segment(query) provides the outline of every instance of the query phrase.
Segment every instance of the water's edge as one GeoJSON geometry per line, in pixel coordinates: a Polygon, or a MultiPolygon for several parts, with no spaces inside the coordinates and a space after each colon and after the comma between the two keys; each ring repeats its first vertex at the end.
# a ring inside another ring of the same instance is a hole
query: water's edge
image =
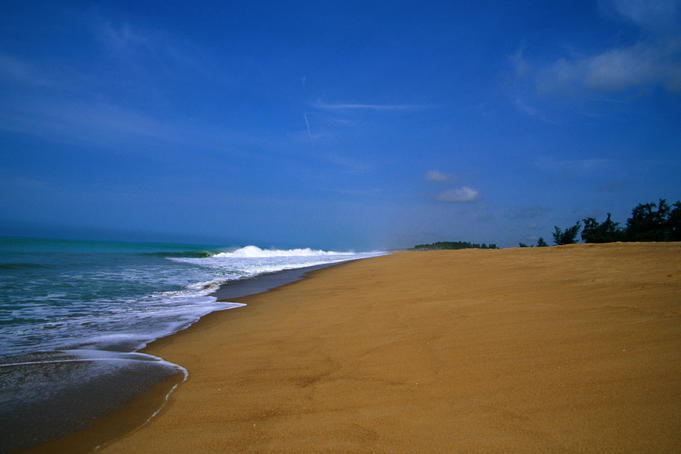
{"type": "MultiPolygon", "coordinates": [[[[27,453],[67,452],[91,452],[131,432],[140,429],[160,413],[173,392],[186,380],[191,372],[180,365],[171,363],[162,358],[157,357],[160,362],[174,366],[177,372],[174,376],[159,378],[139,391],[134,397],[116,407],[111,411],[88,418],[85,425],[61,431],[56,437],[47,435],[31,444],[18,447],[16,452],[27,453]],[[122,421],[130,416],[130,411],[135,412],[138,419],[131,425],[130,421],[122,421]]],[[[355,260],[344,261],[268,273],[248,278],[225,282],[211,295],[221,302],[231,302],[235,299],[267,292],[276,288],[302,280],[308,273],[354,261],[355,260]]],[[[171,337],[195,325],[206,316],[222,310],[218,310],[205,315],[192,324],[166,336],[156,339],[137,352],[151,357],[144,352],[155,343],[171,337]]],[[[101,391],[105,396],[107,391],[101,391]]]]}
{"type": "Polygon", "coordinates": [[[330,263],[280,271],[262,274],[254,277],[230,281],[223,284],[216,291],[210,295],[216,297],[218,302],[230,302],[234,299],[266,292],[275,288],[301,280],[309,273],[321,269],[354,261],[353,259],[347,261],[330,263]]]}

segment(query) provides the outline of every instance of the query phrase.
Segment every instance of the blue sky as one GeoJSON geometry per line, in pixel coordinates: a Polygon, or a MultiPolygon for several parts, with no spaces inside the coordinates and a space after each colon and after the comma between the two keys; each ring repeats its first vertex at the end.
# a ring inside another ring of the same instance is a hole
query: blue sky
{"type": "Polygon", "coordinates": [[[4,2],[0,23],[0,216],[3,233],[92,235],[216,241],[225,243],[360,249],[398,247],[439,240],[491,241],[506,247],[550,237],[554,225],[565,226],[587,216],[603,218],[608,211],[623,222],[637,203],[681,197],[681,1],[614,0],[585,2],[200,2],[4,2]]]}

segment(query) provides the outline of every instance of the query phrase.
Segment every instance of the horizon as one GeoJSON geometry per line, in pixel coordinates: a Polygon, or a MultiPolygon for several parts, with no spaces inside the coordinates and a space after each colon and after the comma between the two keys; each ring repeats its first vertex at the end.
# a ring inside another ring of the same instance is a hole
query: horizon
{"type": "Polygon", "coordinates": [[[6,2],[0,26],[0,236],[82,235],[83,239],[179,242],[345,250],[399,249],[439,241],[465,241],[511,247],[550,238],[553,226],[565,227],[590,216],[602,221],[608,212],[622,225],[638,203],[681,200],[681,127],[681,1],[600,0],[591,2],[513,3],[491,1],[473,5],[444,2],[386,4],[361,2],[281,4],[261,1],[245,7],[217,2],[198,8],[184,3],[121,4],[117,2],[6,2]]]}

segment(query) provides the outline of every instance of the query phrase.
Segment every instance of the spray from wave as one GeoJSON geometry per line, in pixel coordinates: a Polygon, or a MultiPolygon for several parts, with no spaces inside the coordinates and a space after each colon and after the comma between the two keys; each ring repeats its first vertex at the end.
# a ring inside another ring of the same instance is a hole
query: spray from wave
{"type": "Polygon", "coordinates": [[[290,249],[262,249],[256,246],[250,245],[231,251],[220,252],[208,257],[169,257],[169,260],[201,266],[213,270],[214,278],[209,281],[197,283],[198,287],[207,287],[214,288],[227,281],[255,276],[260,274],[334,263],[377,256],[386,254],[382,251],[362,252],[349,252],[317,250],[308,248],[290,249]]]}
{"type": "Polygon", "coordinates": [[[329,256],[354,256],[355,252],[343,252],[333,251],[315,250],[308,248],[301,248],[284,250],[274,249],[262,249],[256,246],[250,245],[235,250],[231,252],[221,252],[212,256],[214,257],[237,258],[259,258],[282,257],[306,257],[329,256]]]}

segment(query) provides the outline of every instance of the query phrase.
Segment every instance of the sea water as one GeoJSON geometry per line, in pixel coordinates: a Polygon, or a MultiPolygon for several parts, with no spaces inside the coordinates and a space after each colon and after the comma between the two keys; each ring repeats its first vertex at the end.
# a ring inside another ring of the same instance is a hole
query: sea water
{"type": "Polygon", "coordinates": [[[255,246],[229,248],[212,245],[106,242],[11,238],[0,238],[0,451],[26,446],[58,436],[83,426],[87,420],[118,406],[163,379],[184,371],[181,366],[137,352],[149,342],[187,327],[209,312],[243,306],[237,303],[219,302],[213,294],[222,284],[267,273],[376,256],[382,252],[361,253],[304,249],[262,249],[255,246]]]}

